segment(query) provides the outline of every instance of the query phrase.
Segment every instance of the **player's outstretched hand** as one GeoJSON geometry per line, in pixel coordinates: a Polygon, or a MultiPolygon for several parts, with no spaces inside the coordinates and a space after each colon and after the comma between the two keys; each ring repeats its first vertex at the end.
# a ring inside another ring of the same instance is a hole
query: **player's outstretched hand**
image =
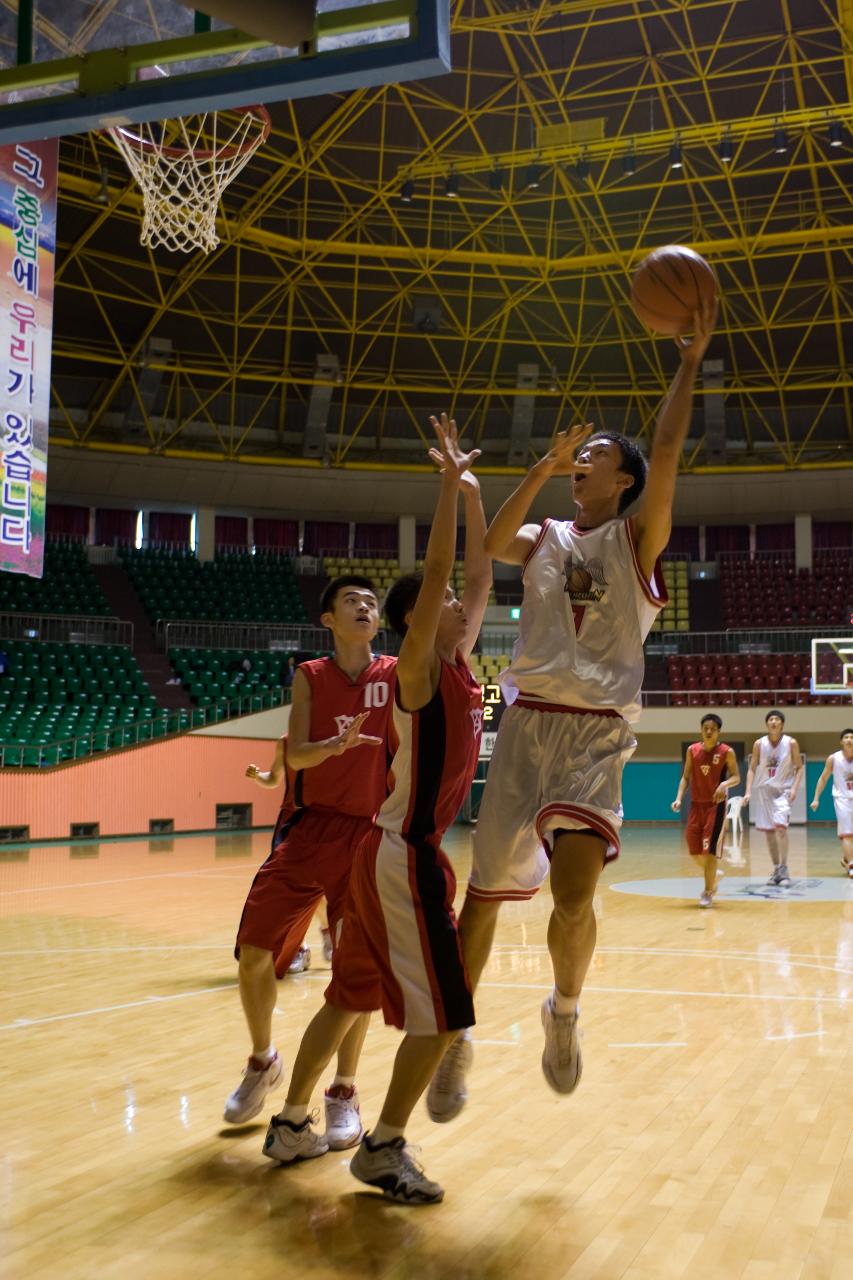
{"type": "Polygon", "coordinates": [[[567,430],[558,433],[550,450],[542,459],[542,463],[552,475],[560,476],[585,473],[591,470],[591,464],[577,462],[575,456],[577,451],[593,432],[594,428],[592,422],[582,426],[576,425],[567,430]]]}
{"type": "Polygon", "coordinates": [[[675,813],[680,812],[681,808],[681,801],[677,799],[671,803],[671,810],[675,813]]]}
{"type": "Polygon", "coordinates": [[[466,452],[462,449],[455,420],[450,420],[444,412],[439,418],[431,415],[430,420],[438,438],[438,448],[434,448],[429,451],[429,456],[439,467],[442,475],[454,477],[461,483],[462,476],[466,473],[481,454],[480,450],[476,449],[466,452]]]}
{"type": "Polygon", "coordinates": [[[332,749],[332,754],[340,755],[352,748],[364,745],[382,746],[384,740],[380,737],[360,733],[361,727],[367,718],[369,712],[363,712],[356,716],[345,730],[334,738],[329,740],[329,745],[332,749]]]}
{"type": "Polygon", "coordinates": [[[689,341],[681,336],[674,338],[682,359],[686,363],[698,364],[702,360],[709,344],[716,323],[719,301],[716,295],[712,298],[703,300],[700,309],[694,312],[693,336],[689,341]]]}
{"type": "Polygon", "coordinates": [[[810,807],[812,811],[816,812],[819,807],[819,801],[816,799],[811,802],[810,807]]]}

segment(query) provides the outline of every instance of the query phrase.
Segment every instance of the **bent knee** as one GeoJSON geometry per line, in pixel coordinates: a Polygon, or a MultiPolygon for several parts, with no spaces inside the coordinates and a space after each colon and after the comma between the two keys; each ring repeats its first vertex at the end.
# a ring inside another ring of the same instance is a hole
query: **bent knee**
{"type": "Polygon", "coordinates": [[[274,955],[271,950],[261,948],[248,944],[241,944],[240,948],[239,963],[240,968],[244,970],[250,970],[262,968],[271,963],[274,955]]]}

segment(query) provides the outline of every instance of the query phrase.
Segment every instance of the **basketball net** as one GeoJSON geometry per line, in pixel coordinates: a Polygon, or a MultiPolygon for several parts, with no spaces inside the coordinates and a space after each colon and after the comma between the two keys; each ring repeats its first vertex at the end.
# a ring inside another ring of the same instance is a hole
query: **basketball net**
{"type": "Polygon", "coordinates": [[[254,106],[237,110],[207,112],[170,120],[145,122],[128,128],[114,127],[106,131],[123,156],[142,193],[144,210],[140,244],[153,248],[161,246],[173,251],[189,252],[200,248],[205,254],[217,247],[216,216],[222,193],[269,135],[271,122],[265,107],[254,106]]]}

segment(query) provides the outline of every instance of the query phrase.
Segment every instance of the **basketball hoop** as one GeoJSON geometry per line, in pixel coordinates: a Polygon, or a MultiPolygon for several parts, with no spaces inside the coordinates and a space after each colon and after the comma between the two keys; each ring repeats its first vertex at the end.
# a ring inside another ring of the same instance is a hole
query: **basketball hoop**
{"type": "Polygon", "coordinates": [[[173,251],[190,252],[197,248],[208,254],[220,242],[216,232],[216,214],[223,191],[231,183],[270,134],[271,120],[265,107],[253,106],[219,112],[211,111],[176,119],[146,122],[129,128],[115,127],[105,130],[123,156],[142,193],[144,211],[140,243],[151,248],[162,246],[173,251]]]}

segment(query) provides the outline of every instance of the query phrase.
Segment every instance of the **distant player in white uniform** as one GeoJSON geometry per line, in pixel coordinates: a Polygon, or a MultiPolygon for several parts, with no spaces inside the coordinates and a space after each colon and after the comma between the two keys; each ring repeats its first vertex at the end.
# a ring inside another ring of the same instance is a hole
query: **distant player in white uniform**
{"type": "MultiPolygon", "coordinates": [[[[519,633],[511,664],[501,679],[509,706],[501,721],[478,818],[472,870],[459,925],[469,977],[476,987],[490,952],[500,903],[532,898],[549,873],[554,906],[547,933],[555,986],[541,1008],[546,1042],[541,1064],[547,1083],[558,1093],[571,1093],[581,1076],[577,1005],[596,939],[593,897],[605,863],[619,856],[622,770],[636,745],[630,724],[638,718],[644,669],[643,640],[667,598],[658,561],[668,542],[678,466],[691,417],[695,378],[712,333],[716,307],[710,306],[696,318],[693,342],[679,341],[681,364],[657,420],[648,469],[635,443],[589,425],[558,434],[552,450],[535,465],[491,522],[485,548],[500,562],[523,565],[524,592],[519,633]],[[531,504],[549,478],[572,476],[575,519],[526,523],[531,504]],[[639,513],[625,519],[623,513],[646,490],[639,513]]],[[[430,1087],[427,1106],[434,1121],[452,1120],[466,1101],[465,1073],[472,1053],[464,1032],[451,1045],[430,1087]]]]}
{"type": "Polygon", "coordinates": [[[784,733],[785,714],[775,709],[766,714],[767,733],[754,742],[747,774],[744,804],[752,802],[754,826],[765,833],[773,868],[768,884],[786,888],[791,884],[788,869],[788,829],[792,804],[803,776],[804,765],[797,740],[784,733]]]}
{"type": "Polygon", "coordinates": [[[828,781],[832,777],[832,796],[836,815],[838,836],[842,843],[842,863],[849,877],[853,880],[853,728],[847,728],[841,732],[841,749],[829,755],[815,788],[811,809],[816,812],[818,808],[820,797],[828,781]]]}

